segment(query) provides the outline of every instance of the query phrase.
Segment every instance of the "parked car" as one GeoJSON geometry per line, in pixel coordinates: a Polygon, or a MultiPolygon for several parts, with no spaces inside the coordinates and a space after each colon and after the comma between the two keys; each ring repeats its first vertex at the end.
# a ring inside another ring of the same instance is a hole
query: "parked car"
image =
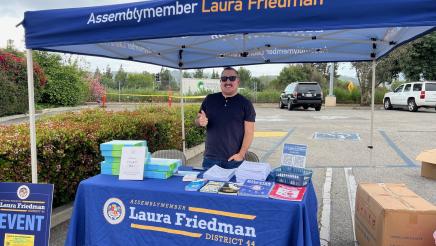
{"type": "Polygon", "coordinates": [[[292,110],[294,108],[302,106],[304,109],[308,109],[309,107],[313,107],[317,111],[321,111],[322,101],[323,96],[322,91],[320,85],[316,82],[296,82],[289,84],[281,94],[280,96],[279,107],[282,108],[287,107],[288,110],[292,110]]]}
{"type": "Polygon", "coordinates": [[[436,108],[436,81],[424,81],[422,82],[414,82],[402,84],[392,92],[385,93],[383,101],[385,110],[389,110],[395,108],[406,108],[412,112],[416,112],[420,107],[427,108],[436,108]]]}

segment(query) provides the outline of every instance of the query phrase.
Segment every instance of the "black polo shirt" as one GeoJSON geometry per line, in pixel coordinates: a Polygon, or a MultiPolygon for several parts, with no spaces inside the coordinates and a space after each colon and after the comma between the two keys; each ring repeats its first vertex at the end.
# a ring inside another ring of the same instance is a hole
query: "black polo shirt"
{"type": "Polygon", "coordinates": [[[244,121],[255,122],[256,113],[251,102],[239,93],[232,97],[224,97],[222,92],[207,95],[202,104],[200,111],[203,110],[208,118],[207,133],[204,157],[219,160],[227,160],[233,155],[239,152],[244,138],[244,121]]]}

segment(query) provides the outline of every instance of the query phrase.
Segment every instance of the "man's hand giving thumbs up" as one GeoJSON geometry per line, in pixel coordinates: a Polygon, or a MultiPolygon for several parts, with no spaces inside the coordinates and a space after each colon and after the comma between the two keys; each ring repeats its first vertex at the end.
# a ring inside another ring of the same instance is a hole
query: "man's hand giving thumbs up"
{"type": "Polygon", "coordinates": [[[202,109],[200,113],[198,113],[197,117],[196,122],[198,126],[206,127],[208,123],[208,119],[205,112],[202,109]]]}

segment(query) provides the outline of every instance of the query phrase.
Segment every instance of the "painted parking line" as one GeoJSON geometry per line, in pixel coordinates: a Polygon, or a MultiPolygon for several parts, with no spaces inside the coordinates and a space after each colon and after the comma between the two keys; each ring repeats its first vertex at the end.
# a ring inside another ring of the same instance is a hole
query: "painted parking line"
{"type": "Polygon", "coordinates": [[[407,156],[388,136],[385,131],[379,130],[380,133],[388,144],[400,157],[405,162],[408,167],[416,167],[417,165],[409,158],[407,156]]]}
{"type": "Polygon", "coordinates": [[[261,131],[257,132],[258,131],[254,132],[254,136],[255,138],[264,137],[282,137],[287,135],[289,133],[287,132],[271,131],[261,131]]]}
{"type": "Polygon", "coordinates": [[[327,167],[326,171],[325,182],[323,188],[322,206],[322,210],[320,222],[320,237],[321,245],[324,246],[328,246],[330,242],[330,226],[331,204],[331,197],[332,175],[332,169],[327,167]]]}
{"type": "Polygon", "coordinates": [[[354,245],[358,246],[355,234],[355,223],[354,219],[355,211],[355,199],[356,195],[357,185],[354,175],[352,171],[352,168],[344,168],[345,175],[347,186],[348,195],[350,208],[351,213],[351,217],[353,232],[354,245]]]}
{"type": "Polygon", "coordinates": [[[288,137],[294,132],[295,128],[291,128],[283,138],[282,136],[282,139],[274,145],[262,156],[260,160],[261,162],[265,162],[272,154],[273,153],[277,150],[277,148],[281,146],[288,137]]]}

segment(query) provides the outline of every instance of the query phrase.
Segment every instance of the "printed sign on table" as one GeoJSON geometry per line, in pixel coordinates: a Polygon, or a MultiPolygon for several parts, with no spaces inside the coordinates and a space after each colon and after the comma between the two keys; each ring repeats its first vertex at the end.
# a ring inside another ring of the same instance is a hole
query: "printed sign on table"
{"type": "Polygon", "coordinates": [[[306,163],[307,149],[307,145],[291,144],[284,144],[281,161],[282,165],[284,165],[298,167],[304,168],[306,163]]]}
{"type": "Polygon", "coordinates": [[[0,245],[17,246],[49,245],[49,239],[53,191],[53,184],[12,183],[0,183],[0,245]]]}
{"type": "Polygon", "coordinates": [[[123,147],[122,152],[119,179],[122,180],[143,180],[144,174],[144,167],[146,152],[146,147],[123,147]]]}

